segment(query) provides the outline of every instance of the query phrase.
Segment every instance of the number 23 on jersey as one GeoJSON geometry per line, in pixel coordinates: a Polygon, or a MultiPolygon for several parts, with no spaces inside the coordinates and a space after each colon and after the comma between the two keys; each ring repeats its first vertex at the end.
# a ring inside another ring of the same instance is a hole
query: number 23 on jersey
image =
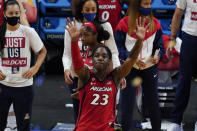
{"type": "Polygon", "coordinates": [[[93,94],[94,98],[90,104],[93,105],[107,105],[108,104],[108,100],[109,96],[106,94],[101,95],[101,96],[98,94],[93,94]]]}

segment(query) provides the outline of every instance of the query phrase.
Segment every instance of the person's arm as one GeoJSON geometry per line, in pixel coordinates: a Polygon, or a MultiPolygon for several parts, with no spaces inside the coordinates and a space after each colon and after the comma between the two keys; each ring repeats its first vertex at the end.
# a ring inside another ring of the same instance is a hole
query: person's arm
{"type": "Polygon", "coordinates": [[[80,54],[80,50],[78,44],[78,40],[76,40],[72,39],[71,46],[71,53],[73,64],[73,65],[75,72],[80,80],[84,83],[88,81],[86,80],[89,80],[90,74],[89,68],[88,67],[84,65],[84,62],[80,54]]]}
{"type": "MultiPolygon", "coordinates": [[[[105,41],[105,45],[110,49],[112,53],[112,57],[113,69],[114,69],[119,66],[120,66],[119,54],[115,41],[112,27],[110,23],[109,22],[105,22],[107,23],[103,24],[104,29],[108,31],[110,35],[110,38],[109,39],[105,41]]],[[[127,88],[126,87],[126,81],[124,77],[121,81],[121,89],[127,88]]]]}
{"type": "Polygon", "coordinates": [[[37,73],[45,58],[47,53],[47,51],[42,41],[37,33],[34,29],[27,27],[27,29],[29,32],[29,41],[31,49],[33,50],[36,55],[38,55],[35,65],[33,66],[21,75],[25,78],[28,79],[32,78],[36,73],[37,73]]]}
{"type": "Polygon", "coordinates": [[[162,59],[165,53],[165,51],[163,41],[163,36],[162,38],[163,33],[161,29],[161,27],[156,33],[154,42],[153,43],[153,50],[152,57],[153,55],[152,61],[155,65],[156,64],[158,63],[160,59],[162,59]]]}
{"type": "Polygon", "coordinates": [[[118,49],[120,61],[121,63],[126,60],[126,59],[128,56],[129,55],[125,45],[127,32],[127,29],[126,28],[128,27],[124,28],[126,23],[125,24],[125,20],[123,20],[127,17],[123,17],[125,18],[121,19],[117,26],[114,37],[115,38],[115,42],[118,49]]]}
{"type": "Polygon", "coordinates": [[[71,9],[73,16],[76,16],[76,9],[80,1],[81,0],[72,0],[71,3],[71,9]]]}
{"type": "Polygon", "coordinates": [[[184,10],[180,9],[181,8],[176,8],[175,12],[172,19],[171,28],[171,39],[175,39],[177,35],[178,30],[179,30],[182,19],[183,13],[184,15],[184,10]]]}
{"type": "Polygon", "coordinates": [[[24,8],[22,3],[21,0],[15,0],[19,3],[21,14],[20,19],[20,23],[23,25],[30,26],[26,16],[24,8]]]}
{"type": "Polygon", "coordinates": [[[42,49],[37,53],[36,54],[38,55],[35,65],[30,68],[30,69],[25,72],[24,72],[22,76],[27,79],[29,79],[33,77],[38,71],[40,68],[40,67],[42,64],[46,56],[47,52],[47,51],[44,45],[43,45],[42,49]]]}
{"type": "Polygon", "coordinates": [[[72,61],[75,72],[77,75],[81,83],[80,84],[80,85],[86,83],[90,76],[90,72],[88,67],[84,65],[84,62],[80,54],[80,50],[78,44],[78,40],[80,36],[81,31],[84,28],[80,28],[82,29],[80,30],[77,29],[76,24],[75,18],[73,18],[73,23],[71,22],[69,18],[66,20],[67,26],[64,26],[64,28],[68,31],[71,38],[71,51],[72,61]]]}
{"type": "Polygon", "coordinates": [[[113,30],[110,23],[108,22],[107,22],[103,24],[103,28],[108,31],[110,35],[109,39],[104,42],[105,45],[109,48],[112,53],[112,59],[113,65],[113,69],[121,65],[120,64],[120,63],[118,55],[119,55],[117,47],[115,41],[113,33],[113,30]]]}
{"type": "Polygon", "coordinates": [[[171,39],[168,45],[166,52],[167,57],[169,58],[171,57],[170,53],[171,54],[172,49],[176,44],[176,38],[178,30],[179,30],[182,19],[183,13],[184,15],[184,10],[179,8],[176,8],[175,13],[174,13],[171,25],[171,35],[170,39],[171,39]]]}
{"type": "Polygon", "coordinates": [[[69,34],[67,30],[65,30],[64,41],[64,50],[62,58],[63,65],[64,69],[64,73],[65,81],[67,84],[72,84],[73,82],[71,78],[74,78],[74,76],[72,72],[71,71],[72,60],[71,53],[71,39],[69,34]]]}
{"type": "Polygon", "coordinates": [[[128,57],[124,63],[119,67],[114,70],[113,73],[114,80],[116,85],[118,85],[121,79],[127,76],[137,59],[142,47],[143,39],[144,39],[146,30],[148,26],[144,27],[145,23],[145,19],[141,20],[141,19],[140,17],[137,21],[136,19],[136,27],[137,25],[136,35],[138,39],[135,44],[131,51],[130,52],[128,57]]]}

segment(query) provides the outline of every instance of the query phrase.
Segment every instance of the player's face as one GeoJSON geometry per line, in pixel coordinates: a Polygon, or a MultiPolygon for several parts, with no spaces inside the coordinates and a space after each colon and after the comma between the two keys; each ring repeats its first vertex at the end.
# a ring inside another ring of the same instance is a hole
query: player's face
{"type": "Polygon", "coordinates": [[[141,7],[146,8],[151,8],[151,4],[152,0],[142,0],[141,3],[141,7]]]}
{"type": "Polygon", "coordinates": [[[20,11],[19,6],[15,4],[16,5],[8,5],[6,11],[5,12],[5,16],[8,17],[19,17],[20,15],[20,11]]]}
{"type": "Polygon", "coordinates": [[[99,71],[108,69],[109,63],[110,65],[110,60],[108,55],[106,49],[101,47],[102,48],[98,48],[95,53],[93,57],[93,64],[95,69],[99,71]]]}
{"type": "Polygon", "coordinates": [[[92,0],[88,0],[88,1],[84,3],[86,4],[84,4],[82,9],[82,13],[97,13],[97,8],[96,3],[92,0]]]}
{"type": "Polygon", "coordinates": [[[85,28],[81,33],[81,40],[83,44],[83,45],[87,46],[91,46],[91,45],[96,43],[97,41],[97,34],[91,33],[93,32],[87,31],[85,28]]]}

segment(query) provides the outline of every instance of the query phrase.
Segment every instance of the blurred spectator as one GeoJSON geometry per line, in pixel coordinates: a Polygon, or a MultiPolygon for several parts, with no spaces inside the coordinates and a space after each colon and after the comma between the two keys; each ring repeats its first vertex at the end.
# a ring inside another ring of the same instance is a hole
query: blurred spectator
{"type": "MultiPolygon", "coordinates": [[[[104,21],[108,21],[112,26],[114,32],[115,30],[115,29],[117,25],[121,18],[121,15],[122,7],[124,3],[129,4],[129,0],[97,0],[99,5],[99,18],[104,21]]],[[[76,8],[78,8],[78,3],[79,5],[80,0],[72,0],[71,5],[71,7],[73,15],[74,16],[78,15],[76,13],[76,8]]]]}
{"type": "Polygon", "coordinates": [[[137,39],[135,34],[136,24],[136,18],[140,17],[144,18],[145,16],[147,19],[145,24],[150,26],[147,28],[149,28],[143,41],[143,46],[137,61],[133,67],[134,67],[126,78],[127,82],[127,88],[121,91],[121,99],[120,103],[121,107],[121,122],[123,131],[128,131],[132,130],[132,125],[133,111],[135,102],[136,90],[135,86],[142,86],[144,96],[144,103],[146,103],[148,109],[150,114],[149,116],[151,121],[152,129],[154,131],[159,131],[161,126],[161,120],[160,111],[158,103],[158,93],[157,89],[158,73],[157,64],[163,56],[165,52],[163,43],[161,26],[158,20],[153,17],[151,10],[151,0],[130,0],[130,5],[128,11],[128,16],[124,17],[119,23],[116,29],[115,36],[116,43],[119,50],[119,57],[123,62],[127,57],[129,52],[133,47],[137,39]],[[135,81],[140,81],[140,77],[142,80],[138,83],[135,81]]]}
{"type": "MultiPolygon", "coordinates": [[[[195,0],[177,0],[176,5],[176,9],[172,20],[171,35],[171,41],[167,51],[169,58],[172,49],[175,45],[176,44],[176,40],[175,40],[181,23],[183,14],[185,13],[184,23],[182,29],[183,32],[182,37],[182,42],[180,54],[179,76],[179,80],[178,85],[176,89],[176,95],[175,100],[174,102],[175,106],[172,112],[172,119],[173,125],[172,123],[168,131],[180,131],[182,130],[181,123],[183,118],[183,114],[188,104],[190,95],[191,81],[195,71],[196,71],[197,63],[196,59],[197,57],[197,5],[197,1],[195,0]]],[[[195,124],[195,131],[197,131],[197,124],[195,124]]]]}

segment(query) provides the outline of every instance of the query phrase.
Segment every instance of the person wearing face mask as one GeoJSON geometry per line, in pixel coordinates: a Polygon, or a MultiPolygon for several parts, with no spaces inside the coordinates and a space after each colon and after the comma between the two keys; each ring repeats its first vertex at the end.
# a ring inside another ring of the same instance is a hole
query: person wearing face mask
{"type": "Polygon", "coordinates": [[[121,123],[123,131],[132,131],[132,123],[133,111],[135,102],[136,90],[135,86],[141,86],[143,91],[144,103],[146,103],[146,108],[148,109],[152,127],[152,131],[160,131],[161,123],[160,108],[159,110],[158,97],[157,87],[158,75],[157,64],[162,57],[165,53],[162,36],[162,31],[161,26],[158,20],[153,17],[151,10],[151,0],[130,0],[130,4],[128,10],[128,15],[121,20],[117,26],[115,34],[115,39],[117,46],[119,50],[119,57],[123,62],[127,57],[129,52],[133,47],[136,41],[136,36],[134,33],[136,28],[135,19],[140,16],[146,19],[145,24],[150,26],[143,40],[143,46],[141,51],[136,62],[133,67],[133,69],[126,78],[127,82],[127,88],[121,91],[120,99],[121,111],[121,123]],[[142,80],[142,82],[134,85],[136,77],[140,77],[142,80]]]}
{"type": "MultiPolygon", "coordinates": [[[[29,23],[26,17],[26,16],[23,5],[22,4],[21,0],[15,0],[19,3],[21,14],[20,19],[20,23],[23,25],[29,26],[29,23]]],[[[3,17],[4,19],[3,14],[3,8],[4,2],[8,1],[7,0],[3,1],[5,0],[0,0],[0,26],[3,22],[3,17]]]]}
{"type": "MultiPolygon", "coordinates": [[[[113,35],[113,31],[111,26],[110,23],[106,22],[102,22],[99,20],[98,7],[98,2],[95,0],[81,0],[77,8],[77,12],[75,17],[76,19],[76,26],[79,30],[83,23],[84,23],[88,21],[92,21],[99,22],[102,26],[104,29],[108,31],[110,35],[109,39],[101,42],[102,43],[110,48],[110,49],[112,53],[112,58],[113,68],[114,68],[120,65],[119,59],[118,56],[118,49],[117,49],[113,35]]],[[[72,68],[71,47],[71,39],[67,30],[65,30],[64,47],[64,51],[62,59],[64,70],[65,82],[67,83],[71,94],[73,94],[73,89],[77,87],[77,77],[74,73],[73,69],[72,68]]],[[[82,44],[83,39],[79,38],[79,42],[78,43],[81,51],[81,55],[84,59],[85,58],[88,47],[83,45],[82,44]]],[[[75,123],[78,115],[79,102],[78,100],[73,98],[74,111],[74,115],[75,121],[75,123]]]]}
{"type": "MultiPolygon", "coordinates": [[[[13,103],[10,107],[9,116],[8,114],[7,128],[12,128],[13,130],[16,126],[17,125],[13,123],[16,123],[15,115],[13,109],[13,103]]],[[[22,4],[21,0],[17,0],[17,1],[19,4],[21,13],[20,18],[20,23],[23,25],[29,26],[29,23],[26,17],[26,16],[23,5],[22,4]]],[[[4,17],[3,14],[3,8],[4,2],[8,1],[7,0],[3,1],[5,0],[1,0],[0,3],[0,26],[3,22],[4,17]]]]}
{"type": "MultiPolygon", "coordinates": [[[[112,26],[114,32],[117,25],[121,18],[121,13],[123,4],[125,4],[129,5],[129,0],[96,0],[98,1],[99,9],[99,18],[104,21],[108,21],[112,26]]],[[[77,4],[78,5],[80,1],[81,0],[72,0],[71,3],[71,9],[74,16],[76,15],[77,4]]]]}
{"type": "Polygon", "coordinates": [[[20,7],[19,3],[15,0],[9,0],[4,3],[4,18],[3,22],[1,26],[0,39],[0,52],[1,50],[0,59],[0,131],[4,131],[5,127],[6,127],[8,114],[11,103],[13,103],[13,106],[16,118],[17,126],[17,131],[30,131],[30,121],[32,116],[31,111],[32,113],[32,105],[34,93],[33,92],[33,77],[38,71],[40,67],[43,62],[46,55],[46,49],[44,45],[35,30],[27,26],[19,24],[20,19],[21,15],[20,7]],[[37,59],[34,66],[30,67],[31,55],[31,49],[38,55],[37,59]]]}

